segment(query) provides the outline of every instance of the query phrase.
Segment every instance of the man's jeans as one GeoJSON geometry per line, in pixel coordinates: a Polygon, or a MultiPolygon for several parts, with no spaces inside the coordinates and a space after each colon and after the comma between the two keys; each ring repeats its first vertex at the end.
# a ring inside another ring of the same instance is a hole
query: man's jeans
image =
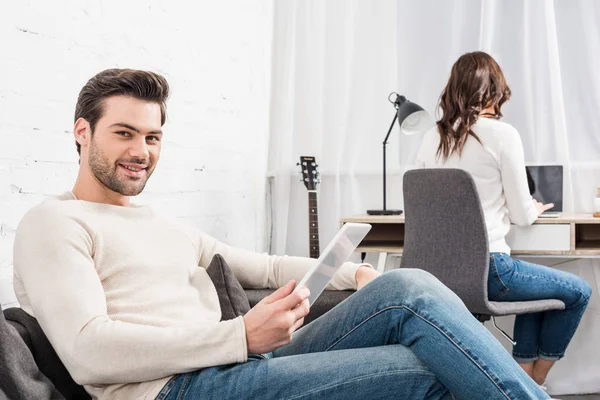
{"type": "Polygon", "coordinates": [[[578,326],[591,296],[591,287],[580,277],[563,271],[519,260],[514,260],[505,253],[491,253],[490,258],[488,285],[488,297],[494,301],[524,301],[548,299],[558,299],[565,303],[565,311],[553,311],[521,315],[516,317],[514,327],[514,338],[517,343],[513,349],[513,356],[519,363],[530,363],[539,358],[554,361],[563,357],[566,349],[578,326]]]}
{"type": "Polygon", "coordinates": [[[392,270],[378,278],[321,317],[296,332],[291,343],[266,355],[250,356],[246,363],[212,367],[176,376],[162,390],[157,399],[396,399],[450,399],[454,397],[460,399],[544,399],[549,398],[523,371],[494,337],[469,312],[457,296],[426,271],[412,269],[392,270]]]}

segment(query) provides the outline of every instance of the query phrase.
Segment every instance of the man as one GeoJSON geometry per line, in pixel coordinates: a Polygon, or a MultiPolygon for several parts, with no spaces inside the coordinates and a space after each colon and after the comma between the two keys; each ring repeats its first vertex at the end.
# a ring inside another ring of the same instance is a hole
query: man
{"type": "Polygon", "coordinates": [[[75,111],[74,134],[80,156],[80,171],[72,191],[45,201],[30,211],[20,223],[15,242],[15,291],[24,310],[36,317],[73,378],[98,399],[299,398],[451,398],[450,391],[459,398],[538,399],[547,397],[518,367],[497,341],[472,317],[458,298],[431,275],[418,270],[397,270],[380,277],[370,266],[346,263],[331,281],[332,288],[360,290],[321,318],[297,331],[308,312],[307,289],[293,292],[294,280],[302,277],[312,263],[311,259],[270,256],[232,248],[190,227],[158,217],[147,207],[130,204],[130,197],[141,193],[160,157],[168,84],[162,76],[144,71],[112,69],[99,73],[82,88],[75,111]],[[242,317],[222,322],[217,293],[205,270],[214,255],[222,254],[244,287],[280,287],[242,317]]]}

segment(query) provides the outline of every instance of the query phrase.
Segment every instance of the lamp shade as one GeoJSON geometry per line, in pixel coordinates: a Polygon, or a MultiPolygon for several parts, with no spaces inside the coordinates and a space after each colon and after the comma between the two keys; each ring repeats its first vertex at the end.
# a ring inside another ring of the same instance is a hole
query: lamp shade
{"type": "Polygon", "coordinates": [[[409,101],[403,96],[399,96],[400,98],[397,113],[398,121],[402,133],[406,135],[413,135],[423,133],[433,127],[435,123],[429,113],[417,104],[409,101]]]}

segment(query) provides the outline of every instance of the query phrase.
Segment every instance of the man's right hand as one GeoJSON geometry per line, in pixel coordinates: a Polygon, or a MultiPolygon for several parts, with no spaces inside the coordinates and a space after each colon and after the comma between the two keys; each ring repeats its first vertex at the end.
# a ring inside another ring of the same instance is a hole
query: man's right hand
{"type": "Polygon", "coordinates": [[[245,324],[248,354],[260,354],[272,351],[277,348],[290,342],[294,331],[300,327],[309,311],[309,303],[308,298],[311,292],[305,287],[293,293],[296,282],[292,280],[276,291],[263,299],[243,317],[245,324]]]}

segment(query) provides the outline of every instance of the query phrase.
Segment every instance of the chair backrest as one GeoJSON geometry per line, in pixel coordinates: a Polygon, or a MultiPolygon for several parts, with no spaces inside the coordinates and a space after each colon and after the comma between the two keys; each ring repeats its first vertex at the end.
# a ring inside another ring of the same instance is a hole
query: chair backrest
{"type": "Polygon", "coordinates": [[[458,295],[472,313],[489,314],[487,287],[489,262],[488,239],[484,216],[475,184],[469,173],[459,169],[418,169],[409,171],[404,175],[403,186],[405,217],[405,240],[401,263],[402,267],[417,268],[425,270],[431,273],[458,295]]]}

